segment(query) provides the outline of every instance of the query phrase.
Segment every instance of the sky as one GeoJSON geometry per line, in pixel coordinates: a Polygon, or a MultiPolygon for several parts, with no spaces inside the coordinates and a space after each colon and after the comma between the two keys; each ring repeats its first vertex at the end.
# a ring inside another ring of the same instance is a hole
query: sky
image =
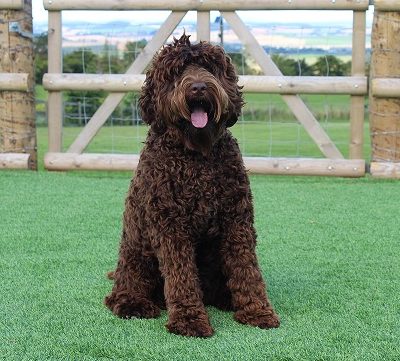
{"type": "MultiPolygon", "coordinates": [[[[313,23],[318,24],[323,23],[332,24],[343,23],[352,24],[352,11],[294,11],[288,10],[286,11],[238,11],[240,17],[246,22],[255,22],[294,23],[313,23]]],[[[134,23],[159,22],[163,21],[168,15],[169,11],[63,11],[63,21],[74,21],[95,22],[104,23],[116,20],[122,20],[134,23]]],[[[43,0],[32,0],[34,22],[41,23],[47,22],[47,12],[43,9],[43,0]]],[[[367,13],[367,22],[372,22],[372,11],[371,8],[367,13]]],[[[196,20],[196,12],[190,12],[187,19],[196,20]]],[[[218,12],[212,12],[211,19],[218,15],[218,12]]]]}

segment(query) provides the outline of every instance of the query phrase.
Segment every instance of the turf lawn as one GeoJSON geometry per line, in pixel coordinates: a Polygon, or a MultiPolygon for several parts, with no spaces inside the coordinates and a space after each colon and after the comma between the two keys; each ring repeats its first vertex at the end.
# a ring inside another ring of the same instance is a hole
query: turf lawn
{"type": "Polygon", "coordinates": [[[129,182],[129,173],[64,173],[0,171],[0,359],[11,360],[292,360],[398,360],[400,353],[400,262],[399,223],[400,185],[398,181],[384,181],[369,179],[344,179],[252,176],[251,180],[255,203],[259,262],[269,287],[269,295],[282,321],[280,329],[263,330],[235,323],[231,313],[208,308],[216,333],[211,339],[194,339],[168,334],[164,326],[168,317],[164,311],[158,320],[122,320],[115,317],[103,306],[102,300],[112,287],[105,275],[116,263],[124,198],[129,182]]]}

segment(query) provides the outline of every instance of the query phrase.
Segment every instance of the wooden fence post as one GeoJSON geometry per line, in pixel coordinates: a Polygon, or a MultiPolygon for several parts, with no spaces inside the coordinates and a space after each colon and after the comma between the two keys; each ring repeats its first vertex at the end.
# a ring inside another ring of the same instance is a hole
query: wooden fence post
{"type": "Polygon", "coordinates": [[[0,73],[28,73],[28,89],[26,92],[18,91],[0,91],[0,153],[23,153],[30,154],[29,169],[37,170],[37,153],[35,119],[34,78],[33,51],[32,18],[32,9],[31,0],[25,0],[23,9],[19,10],[0,10],[0,60],[0,73]]]}
{"type": "MultiPolygon", "coordinates": [[[[350,131],[349,159],[364,159],[363,153],[364,135],[364,121],[365,113],[364,109],[365,101],[365,95],[351,97],[350,122],[350,131]]],[[[365,76],[365,57],[366,11],[353,11],[353,30],[352,53],[352,68],[351,70],[352,76],[365,76]]],[[[356,83],[355,87],[359,87],[356,83]]]]}
{"type": "MultiPolygon", "coordinates": [[[[373,93],[373,87],[371,87],[370,96],[370,115],[372,150],[371,174],[379,176],[398,177],[399,174],[397,169],[400,161],[400,98],[378,97],[373,93]],[[376,167],[377,163],[387,164],[385,166],[376,167]]],[[[400,12],[375,10],[373,23],[372,42],[371,75],[371,81],[373,82],[375,78],[400,78],[400,12]]]]}
{"type": "MultiPolygon", "coordinates": [[[[49,28],[48,33],[48,51],[49,55],[48,64],[48,69],[49,73],[55,73],[57,74],[62,73],[63,66],[62,45],[62,15],[61,11],[48,11],[48,24],[49,28]]],[[[49,91],[48,98],[48,150],[54,152],[61,151],[62,147],[62,135],[63,113],[63,101],[61,92],[57,92],[49,91]]]]}

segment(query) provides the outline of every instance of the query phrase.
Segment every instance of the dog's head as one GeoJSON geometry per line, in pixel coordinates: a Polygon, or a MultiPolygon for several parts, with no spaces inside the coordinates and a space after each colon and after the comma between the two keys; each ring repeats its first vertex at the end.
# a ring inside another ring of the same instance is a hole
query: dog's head
{"type": "Polygon", "coordinates": [[[244,103],[241,90],[237,83],[238,77],[230,59],[221,47],[212,45],[207,42],[201,42],[197,44],[191,44],[188,36],[184,34],[180,39],[174,39],[173,43],[164,47],[159,54],[155,57],[146,77],[139,103],[143,120],[150,125],[155,132],[162,133],[171,127],[179,130],[182,136],[183,141],[188,148],[199,151],[204,154],[208,153],[223,129],[236,123],[244,103]]]}

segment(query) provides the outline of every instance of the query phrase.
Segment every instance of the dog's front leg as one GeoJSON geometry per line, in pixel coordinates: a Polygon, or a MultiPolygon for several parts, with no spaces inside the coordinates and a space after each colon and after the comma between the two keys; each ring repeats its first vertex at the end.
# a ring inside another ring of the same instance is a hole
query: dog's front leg
{"type": "Polygon", "coordinates": [[[165,281],[165,286],[164,290],[166,301],[169,319],[166,326],[170,332],[186,336],[208,337],[213,334],[213,330],[210,324],[209,319],[202,300],[202,295],[194,253],[194,246],[185,232],[177,230],[183,226],[181,224],[172,231],[167,232],[175,236],[159,235],[156,248],[161,271],[165,281]]]}
{"type": "Polygon", "coordinates": [[[236,222],[230,224],[230,226],[227,230],[221,251],[223,267],[228,280],[227,284],[232,294],[232,302],[235,312],[234,316],[237,321],[241,323],[248,324],[262,328],[274,328],[279,326],[279,318],[275,313],[267,297],[266,290],[258,264],[255,251],[256,239],[256,233],[249,219],[238,218],[236,222]]]}

